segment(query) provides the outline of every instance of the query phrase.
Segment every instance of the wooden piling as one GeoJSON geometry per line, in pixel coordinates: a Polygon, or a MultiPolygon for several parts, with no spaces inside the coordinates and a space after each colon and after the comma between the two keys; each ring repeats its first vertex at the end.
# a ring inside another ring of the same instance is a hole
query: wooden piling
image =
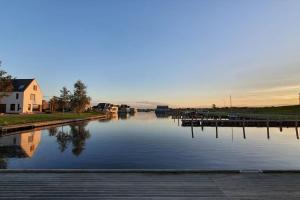
{"type": "Polygon", "coordinates": [[[218,120],[216,120],[216,138],[218,138],[218,120]]]}
{"type": "Polygon", "coordinates": [[[191,121],[191,126],[192,138],[194,138],[193,125],[194,127],[193,115],[191,121]]]}
{"type": "Polygon", "coordinates": [[[243,138],[246,139],[245,128],[245,120],[243,120],[243,138]]]}
{"type": "Polygon", "coordinates": [[[299,141],[298,127],[298,121],[295,121],[295,124],[296,136],[299,141]]]}
{"type": "Polygon", "coordinates": [[[269,125],[269,120],[267,120],[267,138],[270,139],[269,125]]]}

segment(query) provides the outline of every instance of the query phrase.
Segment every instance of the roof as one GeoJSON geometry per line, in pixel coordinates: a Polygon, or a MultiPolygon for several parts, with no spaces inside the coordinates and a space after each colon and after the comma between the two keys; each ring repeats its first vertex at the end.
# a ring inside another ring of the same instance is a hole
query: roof
{"type": "Polygon", "coordinates": [[[12,80],[13,86],[13,92],[22,92],[26,90],[26,89],[34,79],[14,79],[12,80]]]}

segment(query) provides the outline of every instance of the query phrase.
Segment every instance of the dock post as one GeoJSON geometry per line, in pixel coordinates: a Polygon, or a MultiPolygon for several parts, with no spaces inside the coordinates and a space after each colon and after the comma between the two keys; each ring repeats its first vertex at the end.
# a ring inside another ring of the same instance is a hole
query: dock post
{"type": "Polygon", "coordinates": [[[299,141],[298,127],[298,121],[295,121],[295,124],[296,136],[299,141]]]}
{"type": "Polygon", "coordinates": [[[267,138],[270,139],[269,125],[269,120],[267,120],[267,138]]]}
{"type": "Polygon", "coordinates": [[[218,138],[218,120],[216,120],[216,138],[218,138]]]}
{"type": "Polygon", "coordinates": [[[280,132],[282,132],[283,131],[282,122],[281,120],[280,125],[280,132]]]}
{"type": "Polygon", "coordinates": [[[245,120],[243,118],[243,138],[246,139],[245,128],[245,120]]]}
{"type": "Polygon", "coordinates": [[[193,125],[194,124],[193,120],[193,116],[192,115],[191,122],[191,126],[192,138],[194,138],[193,125]]]}
{"type": "Polygon", "coordinates": [[[204,129],[203,122],[203,117],[205,116],[202,116],[201,119],[201,127],[202,133],[204,129]]]}

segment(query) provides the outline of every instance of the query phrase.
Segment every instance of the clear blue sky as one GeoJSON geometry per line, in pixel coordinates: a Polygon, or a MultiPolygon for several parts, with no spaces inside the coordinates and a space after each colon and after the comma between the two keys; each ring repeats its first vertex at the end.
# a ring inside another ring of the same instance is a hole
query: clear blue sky
{"type": "Polygon", "coordinates": [[[221,106],[228,105],[228,97],[232,94],[234,105],[296,104],[300,85],[300,0],[146,0],[81,0],[0,0],[0,59],[3,63],[2,67],[11,74],[19,78],[37,78],[46,96],[58,95],[59,89],[64,85],[71,89],[74,82],[80,79],[88,85],[88,91],[94,102],[100,101],[125,102],[144,105],[162,103],[178,106],[203,106],[215,103],[221,106]]]}

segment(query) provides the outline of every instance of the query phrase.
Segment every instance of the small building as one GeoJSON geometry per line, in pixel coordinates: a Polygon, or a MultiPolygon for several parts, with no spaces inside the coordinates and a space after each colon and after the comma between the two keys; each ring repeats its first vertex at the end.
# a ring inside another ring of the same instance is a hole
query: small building
{"type": "Polygon", "coordinates": [[[4,97],[0,100],[0,113],[25,113],[42,112],[42,106],[43,94],[39,85],[35,79],[13,79],[12,82],[13,87],[13,91],[7,94],[9,95],[4,97]]]}
{"type": "Polygon", "coordinates": [[[94,110],[103,112],[118,113],[118,107],[112,104],[108,103],[99,103],[98,105],[93,107],[94,109],[94,110]]]}
{"type": "Polygon", "coordinates": [[[170,112],[170,108],[167,106],[162,105],[158,105],[155,111],[157,113],[169,113],[170,112]]]}

